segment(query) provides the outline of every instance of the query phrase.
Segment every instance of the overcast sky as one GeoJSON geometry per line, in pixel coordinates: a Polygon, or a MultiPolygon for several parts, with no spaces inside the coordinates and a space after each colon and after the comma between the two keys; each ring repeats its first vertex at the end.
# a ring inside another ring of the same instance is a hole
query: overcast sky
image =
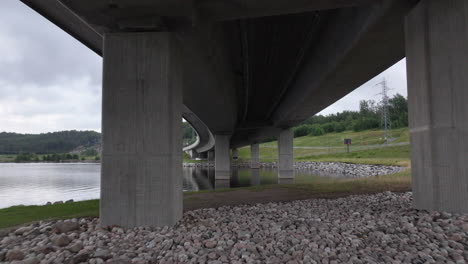
{"type": "MultiPolygon", "coordinates": [[[[100,57],[57,27],[24,5],[18,0],[0,0],[0,131],[24,133],[38,133],[65,130],[93,130],[100,131],[101,107],[101,67],[102,61],[100,57]]],[[[390,94],[400,93],[406,96],[406,78],[405,61],[403,60],[329,107],[323,110],[320,114],[327,114],[339,112],[345,110],[357,110],[359,100],[366,99],[379,100],[379,96],[373,96],[380,92],[380,87],[374,86],[385,77],[393,89],[390,94]]]]}

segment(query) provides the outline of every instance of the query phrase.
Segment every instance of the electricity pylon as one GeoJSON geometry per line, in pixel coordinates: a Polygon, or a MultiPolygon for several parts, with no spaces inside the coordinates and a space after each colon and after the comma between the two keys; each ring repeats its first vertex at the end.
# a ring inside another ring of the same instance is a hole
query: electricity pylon
{"type": "Polygon", "coordinates": [[[384,77],[383,81],[375,85],[381,85],[382,87],[382,92],[376,95],[382,95],[381,108],[382,106],[381,113],[381,124],[383,128],[384,132],[385,145],[386,144],[388,144],[388,139],[390,138],[391,120],[390,122],[389,109],[388,111],[389,106],[389,102],[388,91],[392,89],[387,86],[387,84],[386,80],[384,77]]]}

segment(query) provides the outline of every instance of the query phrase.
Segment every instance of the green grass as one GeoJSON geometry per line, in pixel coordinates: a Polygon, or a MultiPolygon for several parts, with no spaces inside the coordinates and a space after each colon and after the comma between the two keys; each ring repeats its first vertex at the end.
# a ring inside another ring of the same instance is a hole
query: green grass
{"type": "Polygon", "coordinates": [[[0,154],[0,162],[14,162],[14,160],[16,157],[16,155],[2,154],[0,154]]]}
{"type": "MultiPolygon", "coordinates": [[[[309,136],[299,137],[294,139],[294,156],[296,161],[336,161],[356,163],[362,163],[409,166],[409,145],[366,149],[369,145],[384,144],[382,130],[366,130],[368,131],[357,132],[347,131],[340,133],[331,133],[320,136],[309,136]],[[346,148],[343,143],[345,138],[352,138],[351,153],[345,153],[346,148]],[[316,147],[314,148],[306,148],[308,147],[316,147]]],[[[278,156],[277,149],[277,142],[274,141],[260,144],[260,160],[263,162],[269,162],[276,161],[278,156]]],[[[409,142],[409,132],[408,128],[400,128],[391,131],[391,135],[394,140],[390,143],[404,143],[409,142]]],[[[250,147],[244,147],[239,149],[239,158],[246,161],[250,160],[250,147]]]]}
{"type": "Polygon", "coordinates": [[[363,178],[356,179],[336,178],[322,177],[322,179],[312,183],[302,183],[300,179],[296,179],[296,184],[284,185],[283,187],[287,188],[305,190],[311,193],[317,194],[334,193],[336,194],[341,193],[373,193],[391,190],[395,191],[396,190],[410,189],[411,185],[411,171],[409,168],[401,172],[393,174],[363,178]]]}
{"type": "Polygon", "coordinates": [[[99,215],[99,200],[90,200],[88,201],[83,201],[53,205],[35,206],[15,206],[3,209],[0,209],[0,228],[4,228],[19,225],[25,223],[42,220],[53,219],[62,219],[78,217],[95,217],[99,215]]]}
{"type": "MultiPolygon", "coordinates": [[[[339,133],[330,133],[320,136],[309,136],[299,137],[294,139],[294,146],[299,147],[311,146],[322,147],[342,147],[345,138],[352,138],[352,146],[360,146],[380,144],[384,144],[384,134],[382,130],[375,130],[367,130],[358,132],[350,131],[346,131],[339,133]]],[[[401,128],[397,129],[394,129],[390,131],[391,138],[395,138],[395,141],[391,142],[409,142],[409,132],[408,128],[401,128]]],[[[276,141],[272,142],[264,143],[264,146],[269,146],[276,147],[276,141]]]]}
{"type": "Polygon", "coordinates": [[[308,161],[331,162],[339,162],[356,163],[365,164],[388,165],[393,165],[409,167],[410,165],[410,145],[404,145],[402,146],[395,146],[378,148],[378,149],[365,150],[347,153],[339,153],[319,155],[302,156],[297,158],[298,161],[308,161]]]}

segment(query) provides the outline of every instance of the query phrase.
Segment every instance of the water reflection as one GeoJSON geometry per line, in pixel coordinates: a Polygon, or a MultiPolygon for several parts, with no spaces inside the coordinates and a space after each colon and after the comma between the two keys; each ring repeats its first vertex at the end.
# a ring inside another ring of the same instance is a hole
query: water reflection
{"type": "MultiPolygon", "coordinates": [[[[0,163],[0,208],[22,204],[44,204],[49,201],[64,201],[69,199],[80,200],[95,199],[99,198],[100,188],[100,164],[94,164],[46,163],[24,164],[0,163]]],[[[214,168],[203,168],[183,167],[183,191],[192,191],[253,186],[265,184],[288,183],[309,183],[324,179],[323,177],[317,176],[315,172],[302,170],[295,173],[295,179],[278,179],[277,169],[269,168],[253,169],[232,167],[230,180],[215,180],[215,173],[214,168]]]]}
{"type": "Polygon", "coordinates": [[[261,181],[260,178],[260,169],[251,169],[251,181],[250,181],[252,186],[255,186],[260,185],[261,181]]]}
{"type": "Polygon", "coordinates": [[[295,181],[295,179],[293,178],[279,178],[278,181],[279,184],[293,184],[295,181]]]}
{"type": "Polygon", "coordinates": [[[215,189],[221,189],[230,188],[231,184],[230,186],[230,180],[222,179],[217,179],[219,180],[215,180],[215,189]]]}

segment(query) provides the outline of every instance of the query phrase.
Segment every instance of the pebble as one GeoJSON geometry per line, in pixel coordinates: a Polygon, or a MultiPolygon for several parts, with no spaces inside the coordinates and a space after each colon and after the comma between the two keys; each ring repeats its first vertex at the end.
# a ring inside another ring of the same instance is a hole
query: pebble
{"type": "Polygon", "coordinates": [[[51,239],[53,245],[55,246],[62,247],[66,246],[70,244],[71,240],[67,235],[63,234],[55,236],[51,239]]]}
{"type": "Polygon", "coordinates": [[[62,221],[45,221],[12,230],[0,242],[0,261],[15,263],[143,263],[415,263],[468,263],[468,234],[466,230],[468,215],[421,211],[412,209],[412,194],[386,192],[381,194],[353,196],[335,199],[317,199],[279,203],[231,206],[193,210],[185,213],[183,218],[173,227],[140,227],[131,229],[100,227],[98,218],[85,218],[62,221]],[[80,224],[78,228],[57,234],[57,227],[67,222],[80,224]]]}
{"type": "MultiPolygon", "coordinates": [[[[333,177],[342,177],[353,178],[368,177],[382,175],[392,174],[400,172],[406,169],[405,167],[395,166],[374,165],[364,164],[357,164],[337,162],[320,162],[305,161],[301,162],[295,162],[294,167],[296,171],[306,170],[307,171],[320,176],[333,177]]],[[[204,162],[202,163],[184,163],[183,167],[193,167],[202,168],[213,167],[213,163],[204,162]]],[[[264,162],[259,164],[261,168],[277,168],[277,162],[264,162]]],[[[250,162],[237,162],[236,166],[241,168],[245,167],[250,168],[250,162]]]]}
{"type": "Polygon", "coordinates": [[[5,256],[5,260],[10,261],[19,260],[23,260],[25,256],[23,252],[21,250],[15,249],[14,249],[7,251],[7,252],[5,256]]]}
{"type": "Polygon", "coordinates": [[[62,221],[64,222],[59,222],[54,225],[54,227],[58,233],[65,233],[79,229],[80,226],[79,223],[72,221],[62,221]]]}

